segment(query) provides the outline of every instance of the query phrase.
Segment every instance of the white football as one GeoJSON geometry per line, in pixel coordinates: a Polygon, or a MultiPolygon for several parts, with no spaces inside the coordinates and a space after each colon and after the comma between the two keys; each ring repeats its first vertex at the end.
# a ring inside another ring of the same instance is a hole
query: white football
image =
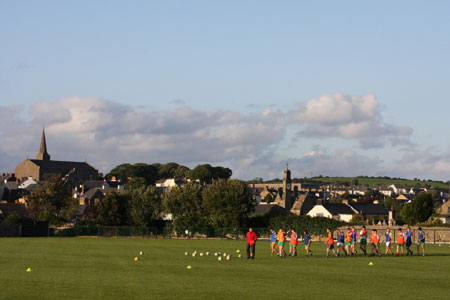
{"type": "Polygon", "coordinates": [[[206,256],[209,256],[209,252],[206,252],[206,256]]]}
{"type": "Polygon", "coordinates": [[[200,253],[201,258],[204,254],[202,253],[200,253]]]}
{"type": "Polygon", "coordinates": [[[218,253],[216,252],[215,251],[214,256],[218,256],[218,253]]]}
{"type": "Polygon", "coordinates": [[[140,255],[143,255],[145,253],[142,251],[140,251],[140,255]]]}
{"type": "Polygon", "coordinates": [[[238,258],[242,258],[242,255],[240,254],[239,253],[238,258]]]}
{"type": "Polygon", "coordinates": [[[185,252],[185,256],[189,255],[188,254],[188,252],[185,252]]]}
{"type": "Polygon", "coordinates": [[[220,257],[219,255],[218,260],[221,261],[222,259],[221,255],[220,257]]]}
{"type": "Polygon", "coordinates": [[[229,260],[231,259],[231,256],[229,255],[227,255],[226,259],[229,260]]]}
{"type": "Polygon", "coordinates": [[[224,253],[223,256],[226,257],[227,255],[227,253],[224,253]]]}

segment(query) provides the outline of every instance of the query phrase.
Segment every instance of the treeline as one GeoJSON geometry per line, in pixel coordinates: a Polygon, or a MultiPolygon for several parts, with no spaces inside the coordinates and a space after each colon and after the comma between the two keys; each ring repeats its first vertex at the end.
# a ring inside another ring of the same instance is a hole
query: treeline
{"type": "Polygon", "coordinates": [[[155,227],[161,224],[160,218],[163,211],[166,216],[171,215],[173,220],[170,224],[179,230],[194,227],[238,227],[245,226],[248,216],[254,209],[256,203],[247,184],[238,180],[219,179],[213,181],[209,188],[196,182],[190,182],[180,186],[172,188],[168,193],[164,194],[159,193],[154,186],[150,185],[130,188],[121,193],[115,192],[108,194],[91,208],[89,215],[89,222],[83,222],[87,225],[155,227]]]}
{"type": "Polygon", "coordinates": [[[112,169],[105,177],[110,180],[113,176],[120,179],[135,178],[142,178],[143,182],[148,185],[154,185],[159,179],[176,178],[183,179],[184,178],[195,180],[199,180],[202,184],[206,183],[210,183],[214,180],[221,179],[229,179],[232,174],[232,170],[228,168],[220,166],[213,167],[209,164],[202,164],[198,165],[192,170],[186,166],[178,164],[174,162],[164,164],[157,163],[151,164],[142,163],[130,164],[128,163],[119,165],[112,169]]]}

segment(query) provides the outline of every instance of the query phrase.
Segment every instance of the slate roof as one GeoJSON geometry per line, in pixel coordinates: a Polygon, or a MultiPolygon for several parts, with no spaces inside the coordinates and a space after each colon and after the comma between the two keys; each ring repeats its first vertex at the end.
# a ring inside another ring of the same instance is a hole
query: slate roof
{"type": "Polygon", "coordinates": [[[323,205],[327,211],[328,210],[332,215],[347,214],[348,216],[348,214],[352,215],[356,213],[346,204],[334,203],[327,203],[323,205]]]}
{"type": "Polygon", "coordinates": [[[104,197],[103,194],[100,189],[96,188],[91,188],[93,189],[90,189],[86,192],[84,194],[84,198],[89,200],[93,198],[93,197],[97,195],[97,197],[102,198],[104,197]]]}
{"type": "Polygon", "coordinates": [[[361,212],[361,210],[363,214],[388,214],[389,212],[389,210],[385,207],[383,205],[377,204],[367,204],[353,203],[348,204],[358,212],[361,212]]]}
{"type": "Polygon", "coordinates": [[[73,169],[83,170],[93,170],[98,171],[89,164],[85,162],[60,161],[48,160],[42,160],[30,159],[31,163],[32,162],[41,168],[41,170],[47,172],[52,173],[67,173],[73,169]]]}
{"type": "Polygon", "coordinates": [[[277,215],[277,216],[282,215],[289,215],[289,213],[287,210],[280,206],[276,204],[259,204],[255,207],[255,211],[250,215],[262,215],[266,214],[277,215]]]}

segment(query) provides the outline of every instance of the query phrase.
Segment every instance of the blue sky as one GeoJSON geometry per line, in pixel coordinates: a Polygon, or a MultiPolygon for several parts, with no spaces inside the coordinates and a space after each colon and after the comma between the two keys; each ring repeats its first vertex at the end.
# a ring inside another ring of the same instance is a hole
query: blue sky
{"type": "Polygon", "coordinates": [[[450,85],[450,1],[382,1],[362,3],[358,1],[145,1],[77,1],[72,3],[57,1],[10,1],[0,4],[0,113],[2,126],[0,136],[5,141],[0,148],[0,170],[10,170],[28,155],[35,155],[42,122],[47,126],[50,151],[55,159],[87,159],[104,171],[121,162],[157,162],[176,161],[192,166],[198,163],[224,164],[233,168],[236,177],[244,178],[281,176],[281,169],[289,159],[294,176],[325,175],[380,175],[443,179],[450,177],[450,147],[447,137],[450,85]],[[98,114],[75,113],[74,106],[89,107],[98,114]],[[343,107],[362,112],[345,116],[343,107]],[[81,140],[89,140],[89,146],[80,146],[81,140]],[[324,111],[325,118],[314,119],[324,111]]]}

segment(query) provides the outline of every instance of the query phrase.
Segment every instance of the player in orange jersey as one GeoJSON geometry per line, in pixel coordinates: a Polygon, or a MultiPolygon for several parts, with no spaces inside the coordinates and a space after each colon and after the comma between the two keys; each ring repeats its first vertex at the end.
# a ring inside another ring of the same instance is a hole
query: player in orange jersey
{"type": "Polygon", "coordinates": [[[330,228],[327,228],[327,241],[325,242],[327,245],[327,249],[326,258],[328,258],[330,250],[332,250],[336,257],[339,257],[334,248],[334,240],[332,232],[330,228]]]}
{"type": "Polygon", "coordinates": [[[398,231],[397,247],[396,256],[399,256],[399,250],[401,247],[401,256],[405,255],[404,254],[405,242],[405,237],[404,233],[403,233],[401,228],[399,228],[398,231]]]}

